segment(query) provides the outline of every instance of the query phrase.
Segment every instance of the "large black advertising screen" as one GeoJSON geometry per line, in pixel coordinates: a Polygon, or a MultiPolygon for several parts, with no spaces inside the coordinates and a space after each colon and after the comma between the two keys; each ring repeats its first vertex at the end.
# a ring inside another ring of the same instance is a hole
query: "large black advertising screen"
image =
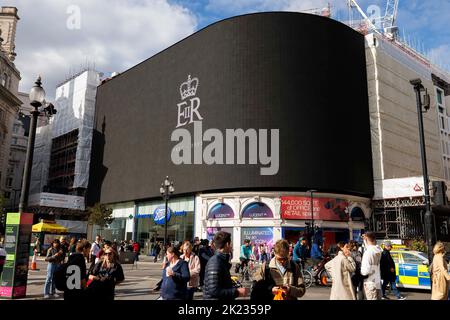
{"type": "Polygon", "coordinates": [[[241,16],[221,21],[198,32],[98,87],[90,186],[97,199],[91,200],[109,203],[159,197],[159,186],[167,174],[174,180],[177,194],[211,191],[244,190],[287,190],[304,191],[311,189],[370,197],[373,193],[372,167],[364,37],[345,25],[325,17],[296,13],[265,13],[241,16]]]}

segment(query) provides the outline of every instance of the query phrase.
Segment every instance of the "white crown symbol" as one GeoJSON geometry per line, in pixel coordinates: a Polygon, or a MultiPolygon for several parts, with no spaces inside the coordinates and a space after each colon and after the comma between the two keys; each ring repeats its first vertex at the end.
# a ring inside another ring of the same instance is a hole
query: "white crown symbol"
{"type": "Polygon", "coordinates": [[[182,83],[180,86],[180,92],[182,100],[186,99],[186,98],[191,96],[195,96],[199,82],[198,78],[192,78],[191,80],[191,75],[189,75],[187,81],[182,83]]]}

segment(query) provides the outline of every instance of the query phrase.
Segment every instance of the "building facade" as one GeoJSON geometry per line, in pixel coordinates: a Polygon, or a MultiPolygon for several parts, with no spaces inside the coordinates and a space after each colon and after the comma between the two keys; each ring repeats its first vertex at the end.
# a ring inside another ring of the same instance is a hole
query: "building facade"
{"type": "MultiPolygon", "coordinates": [[[[23,104],[19,97],[18,87],[21,78],[19,72],[14,63],[15,55],[15,34],[18,20],[17,9],[13,7],[1,7],[0,12],[0,189],[1,195],[4,200],[2,204],[4,208],[8,208],[12,194],[11,190],[13,187],[12,170],[10,166],[10,153],[16,153],[15,147],[11,147],[11,142],[15,133],[13,132],[15,123],[18,117],[19,107],[23,104]]],[[[23,141],[17,141],[19,145],[23,141]]]]}
{"type": "Polygon", "coordinates": [[[366,38],[366,50],[369,102],[371,125],[371,140],[373,156],[374,183],[375,193],[372,204],[374,210],[371,221],[371,228],[382,238],[410,240],[424,238],[423,220],[425,209],[424,190],[419,137],[416,97],[410,80],[420,78],[430,97],[430,109],[423,114],[427,161],[429,177],[435,185],[430,184],[433,208],[436,215],[437,239],[450,242],[450,235],[448,231],[450,208],[446,204],[446,196],[441,202],[434,196],[447,191],[437,189],[438,182],[448,183],[450,163],[449,153],[449,127],[447,107],[449,99],[449,89],[450,75],[434,66],[424,57],[398,40],[387,38],[381,35],[369,34],[366,38]]]}
{"type": "Polygon", "coordinates": [[[195,237],[210,238],[220,229],[230,231],[233,237],[235,260],[239,257],[238,247],[245,237],[256,243],[265,242],[270,246],[283,237],[295,242],[301,234],[311,234],[311,223],[322,234],[325,246],[333,244],[337,241],[358,238],[371,214],[370,203],[373,193],[372,161],[364,37],[347,26],[327,18],[299,13],[265,13],[242,16],[224,20],[205,28],[100,86],[97,92],[90,188],[93,198],[112,207],[114,216],[120,220],[110,233],[121,230],[120,237],[132,238],[148,246],[150,241],[164,239],[164,203],[158,191],[161,182],[167,174],[174,181],[175,191],[168,204],[168,240],[181,241],[195,237]],[[347,157],[349,144],[358,157],[347,157]],[[312,204],[309,190],[314,190],[312,204]],[[314,25],[313,31],[307,25],[314,25]]]}

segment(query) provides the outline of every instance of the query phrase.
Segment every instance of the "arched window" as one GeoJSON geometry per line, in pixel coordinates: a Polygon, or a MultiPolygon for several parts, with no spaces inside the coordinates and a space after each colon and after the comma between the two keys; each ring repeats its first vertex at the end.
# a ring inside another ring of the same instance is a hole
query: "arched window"
{"type": "Polygon", "coordinates": [[[6,73],[2,73],[4,74],[1,76],[1,84],[2,86],[6,87],[8,77],[6,73]]]}
{"type": "Polygon", "coordinates": [[[273,213],[271,209],[265,204],[261,202],[255,202],[246,206],[242,212],[242,218],[273,218],[273,213]]]}
{"type": "Polygon", "coordinates": [[[217,203],[217,204],[213,206],[210,210],[208,214],[208,219],[223,219],[234,218],[234,212],[232,208],[228,205],[223,203],[217,203]]]}
{"type": "Polygon", "coordinates": [[[364,213],[361,208],[357,207],[353,208],[350,215],[353,222],[354,221],[364,221],[365,219],[364,213]]]}

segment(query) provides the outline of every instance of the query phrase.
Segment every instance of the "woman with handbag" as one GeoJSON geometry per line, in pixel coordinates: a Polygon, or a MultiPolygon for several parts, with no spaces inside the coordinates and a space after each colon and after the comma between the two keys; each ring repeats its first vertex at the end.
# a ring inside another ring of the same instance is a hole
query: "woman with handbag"
{"type": "Polygon", "coordinates": [[[95,299],[110,300],[114,300],[115,290],[115,286],[124,280],[124,275],[123,270],[119,262],[119,258],[117,252],[110,247],[108,247],[98,262],[94,267],[92,272],[89,276],[88,286],[87,290],[89,296],[95,299]]]}

